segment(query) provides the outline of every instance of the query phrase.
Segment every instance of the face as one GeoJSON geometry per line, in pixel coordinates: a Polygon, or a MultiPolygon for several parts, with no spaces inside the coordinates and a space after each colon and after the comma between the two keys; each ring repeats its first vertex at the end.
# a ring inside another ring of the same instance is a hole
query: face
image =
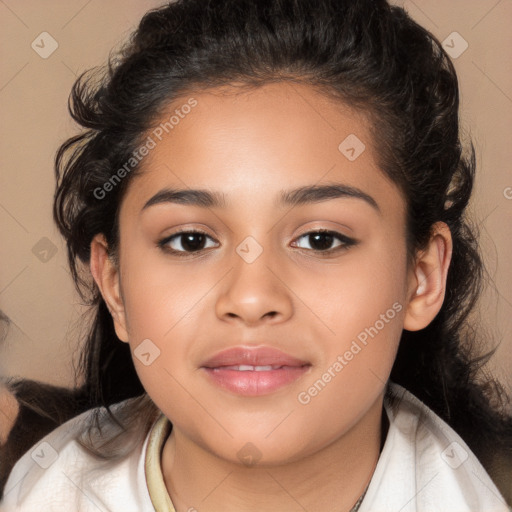
{"type": "Polygon", "coordinates": [[[170,129],[147,133],[149,151],[141,163],[142,172],[130,182],[120,210],[119,272],[116,276],[120,304],[114,320],[118,336],[130,344],[136,369],[148,394],[174,425],[173,433],[225,459],[236,462],[252,449],[262,463],[275,464],[311,454],[341,438],[379,403],[396,354],[411,286],[406,260],[404,198],[378,166],[367,118],[305,86],[281,83],[234,95],[231,89],[214,89],[173,102],[162,123],[177,109],[182,114],[170,129]],[[193,194],[189,191],[198,189],[212,195],[193,194]],[[196,100],[194,108],[179,108],[196,100]]]}

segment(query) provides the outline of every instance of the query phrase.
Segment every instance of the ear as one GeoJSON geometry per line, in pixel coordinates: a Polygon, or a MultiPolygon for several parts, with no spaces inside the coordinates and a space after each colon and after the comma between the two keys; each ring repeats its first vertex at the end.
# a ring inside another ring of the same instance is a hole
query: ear
{"type": "Polygon", "coordinates": [[[404,320],[404,329],[414,331],[422,329],[429,325],[440,310],[445,296],[447,276],[452,254],[452,239],[450,230],[445,222],[437,222],[433,227],[433,231],[428,246],[417,255],[415,266],[411,271],[409,281],[409,299],[404,320]]]}
{"type": "Polygon", "coordinates": [[[97,234],[91,242],[90,268],[94,279],[109,310],[113,318],[115,330],[118,338],[124,342],[128,342],[128,332],[124,305],[120,288],[120,281],[119,270],[108,254],[108,246],[103,234],[97,234]]]}

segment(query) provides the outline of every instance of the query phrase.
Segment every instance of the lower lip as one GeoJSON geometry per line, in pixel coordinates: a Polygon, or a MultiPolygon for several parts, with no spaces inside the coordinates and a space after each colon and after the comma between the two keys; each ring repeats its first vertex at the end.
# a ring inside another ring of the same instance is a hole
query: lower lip
{"type": "Polygon", "coordinates": [[[273,370],[265,371],[249,371],[225,370],[221,368],[209,368],[203,367],[211,380],[217,385],[222,388],[243,396],[259,396],[271,393],[297,380],[308,371],[311,365],[307,365],[299,367],[285,367],[273,370]]]}

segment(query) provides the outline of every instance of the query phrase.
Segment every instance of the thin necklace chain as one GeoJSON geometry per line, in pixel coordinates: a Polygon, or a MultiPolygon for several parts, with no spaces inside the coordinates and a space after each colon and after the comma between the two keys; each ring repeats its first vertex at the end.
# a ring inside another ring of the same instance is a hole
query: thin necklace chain
{"type": "Polygon", "coordinates": [[[369,486],[369,483],[368,485],[363,493],[359,498],[355,504],[350,510],[349,512],[356,512],[358,511],[366,493],[369,486]]]}
{"type": "Polygon", "coordinates": [[[385,417],[382,424],[381,439],[381,446],[379,452],[379,456],[376,463],[373,471],[369,481],[364,491],[355,504],[350,510],[349,512],[356,512],[358,511],[363,500],[369,487],[374,472],[382,451],[385,439],[387,437],[387,433],[389,426],[388,422],[387,417],[385,417]]]}

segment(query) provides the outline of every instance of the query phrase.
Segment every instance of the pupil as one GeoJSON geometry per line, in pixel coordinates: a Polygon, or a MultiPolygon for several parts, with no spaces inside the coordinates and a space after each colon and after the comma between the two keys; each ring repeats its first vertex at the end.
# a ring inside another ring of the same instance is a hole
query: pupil
{"type": "Polygon", "coordinates": [[[205,235],[199,234],[185,234],[187,235],[182,235],[183,239],[182,240],[182,244],[184,249],[193,251],[202,249],[204,245],[205,239],[205,235]],[[193,239],[196,238],[196,241],[193,239]]]}
{"type": "Polygon", "coordinates": [[[331,247],[333,239],[333,235],[326,233],[318,233],[313,235],[309,235],[310,239],[310,244],[313,249],[319,250],[323,250],[328,249],[331,247]],[[322,240],[323,238],[323,243],[318,241],[319,239],[322,240]],[[312,239],[314,241],[312,244],[312,239]]]}

